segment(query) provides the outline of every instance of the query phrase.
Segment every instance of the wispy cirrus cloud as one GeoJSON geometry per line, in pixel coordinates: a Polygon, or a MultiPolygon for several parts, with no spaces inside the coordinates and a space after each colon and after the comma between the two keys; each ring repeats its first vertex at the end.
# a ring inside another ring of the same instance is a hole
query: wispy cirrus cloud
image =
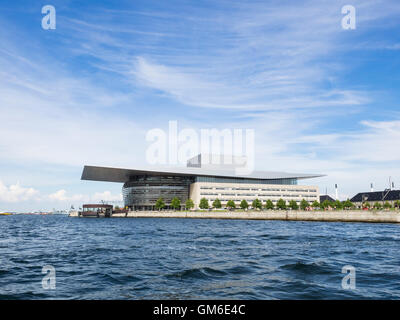
{"type": "MultiPolygon", "coordinates": [[[[294,109],[344,107],[361,105],[370,102],[370,95],[365,89],[342,87],[337,80],[346,69],[346,64],[334,58],[348,49],[349,40],[344,37],[340,22],[342,15],[336,3],[322,2],[317,6],[310,0],[309,5],[277,3],[233,5],[228,18],[217,14],[207,17],[214,22],[208,27],[199,22],[199,27],[210,28],[210,35],[197,40],[206,39],[207,44],[200,58],[193,47],[183,48],[181,52],[138,56],[132,70],[138,84],[160,91],[178,102],[189,106],[230,109],[246,109],[270,111],[294,109]]],[[[367,10],[375,10],[371,1],[368,6],[362,6],[367,10]]]]}
{"type": "MultiPolygon", "coordinates": [[[[98,4],[58,11],[56,32],[50,33],[32,28],[38,17],[23,31],[24,23],[10,29],[0,12],[0,34],[0,110],[1,114],[0,141],[1,160],[9,166],[25,163],[40,167],[51,165],[59,166],[61,172],[70,167],[76,167],[76,188],[85,189],[79,183],[79,171],[84,163],[114,166],[134,167],[143,163],[143,155],[146,148],[145,131],[157,127],[166,127],[168,120],[177,119],[193,129],[211,125],[220,128],[252,128],[256,130],[258,169],[325,173],[329,176],[320,183],[321,188],[339,181],[348,181],[347,194],[357,191],[370,179],[385,180],[388,174],[400,178],[397,164],[398,153],[392,146],[398,138],[398,115],[388,109],[376,95],[377,75],[381,66],[374,63],[384,61],[390,70],[390,59],[371,56],[365,51],[380,48],[396,54],[398,40],[386,36],[396,29],[400,8],[398,1],[355,0],[352,4],[357,8],[357,31],[344,31],[341,27],[341,1],[274,1],[242,2],[168,3],[168,7],[154,2],[139,8],[136,3],[122,4],[112,9],[98,4]],[[376,119],[377,110],[386,111],[376,119]],[[362,74],[358,77],[354,75],[356,69],[362,74]]],[[[94,192],[70,192],[67,185],[40,194],[52,195],[53,201],[90,200],[94,192]]],[[[381,89],[381,97],[394,94],[396,77],[392,77],[390,84],[381,89]]],[[[8,178],[7,184],[12,186],[17,179],[8,178]]],[[[19,176],[25,180],[32,169],[19,176]]],[[[9,170],[3,169],[2,175],[7,175],[9,170]]],[[[113,189],[111,195],[118,193],[113,189]]]]}
{"type": "MultiPolygon", "coordinates": [[[[252,110],[277,111],[284,111],[289,109],[324,108],[335,106],[359,105],[368,101],[365,93],[348,90],[333,90],[306,95],[305,93],[297,96],[289,92],[295,81],[294,77],[276,74],[272,70],[268,75],[271,88],[245,88],[235,84],[225,83],[203,75],[200,71],[196,73],[153,63],[142,57],[138,57],[134,68],[133,73],[140,84],[162,91],[182,103],[191,106],[213,108],[252,110]]],[[[257,81],[254,76],[251,81],[257,81]]]]}

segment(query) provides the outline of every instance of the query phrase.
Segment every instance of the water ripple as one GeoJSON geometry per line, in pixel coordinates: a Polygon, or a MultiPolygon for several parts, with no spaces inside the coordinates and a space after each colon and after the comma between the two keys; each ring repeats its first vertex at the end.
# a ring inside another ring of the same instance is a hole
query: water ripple
{"type": "Polygon", "coordinates": [[[0,218],[0,299],[225,299],[400,299],[400,278],[399,225],[383,224],[332,223],[272,221],[253,221],[182,219],[81,219],[58,216],[9,216],[0,218]],[[356,267],[356,290],[344,290],[341,286],[344,275],[341,270],[346,264],[356,267]],[[46,265],[53,265],[56,271],[56,290],[49,290],[42,288],[42,268],[46,265]]]}

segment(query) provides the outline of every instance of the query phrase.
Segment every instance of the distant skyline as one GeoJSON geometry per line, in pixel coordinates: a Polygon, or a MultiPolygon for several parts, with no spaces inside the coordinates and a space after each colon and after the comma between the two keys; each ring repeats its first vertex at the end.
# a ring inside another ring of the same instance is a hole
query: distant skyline
{"type": "Polygon", "coordinates": [[[389,188],[389,178],[400,188],[400,2],[393,0],[333,1],[167,1],[96,1],[86,2],[59,0],[45,2],[21,0],[17,1],[3,1],[0,5],[0,161],[0,211],[26,211],[64,209],[87,202],[121,199],[121,184],[80,181],[83,165],[96,165],[127,168],[147,166],[145,153],[149,143],[145,141],[146,132],[154,128],[168,129],[168,122],[176,120],[180,129],[227,128],[255,129],[255,166],[257,170],[326,174],[326,177],[298,182],[319,186],[321,194],[335,195],[334,185],[338,183],[340,199],[344,200],[370,188],[372,182],[376,191],[389,188]],[[42,30],[42,7],[48,4],[56,7],[56,30],[42,30]],[[343,16],[341,9],[345,4],[356,7],[356,30],[343,30],[341,23],[343,16]]]}

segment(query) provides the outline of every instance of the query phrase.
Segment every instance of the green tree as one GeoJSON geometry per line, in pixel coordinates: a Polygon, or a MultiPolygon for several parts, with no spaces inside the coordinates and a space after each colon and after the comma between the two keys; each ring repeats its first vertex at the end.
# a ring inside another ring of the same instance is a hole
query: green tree
{"type": "Polygon", "coordinates": [[[318,201],[314,201],[311,206],[315,209],[322,207],[321,206],[319,202],[318,201]]]}
{"type": "Polygon", "coordinates": [[[392,207],[392,206],[387,200],[384,204],[384,208],[387,209],[393,208],[392,207]]]}
{"type": "Polygon", "coordinates": [[[299,207],[296,201],[295,200],[291,200],[289,203],[289,207],[293,210],[298,210],[299,207]]]}
{"type": "Polygon", "coordinates": [[[336,210],[342,210],[343,208],[343,203],[341,201],[337,200],[334,202],[334,208],[335,206],[336,210]]]}
{"type": "Polygon", "coordinates": [[[253,199],[252,205],[253,209],[262,209],[262,203],[259,199],[255,199],[254,201],[253,199]]]}
{"type": "Polygon", "coordinates": [[[175,197],[171,200],[171,206],[175,209],[173,210],[177,210],[180,209],[181,205],[181,200],[179,198],[175,197]]]}
{"type": "Polygon", "coordinates": [[[236,205],[234,201],[233,200],[229,200],[226,205],[228,209],[235,209],[236,207],[236,205]]]}
{"type": "Polygon", "coordinates": [[[346,209],[350,209],[354,208],[354,204],[348,199],[343,203],[343,207],[346,209]]]}
{"type": "Polygon", "coordinates": [[[193,200],[189,198],[189,199],[186,200],[185,206],[187,210],[189,210],[193,208],[194,208],[194,204],[193,200]]]}
{"type": "Polygon", "coordinates": [[[303,210],[305,210],[310,207],[310,203],[304,199],[303,199],[300,204],[300,208],[303,210]]]}
{"type": "Polygon", "coordinates": [[[155,206],[157,210],[162,210],[165,206],[165,205],[164,201],[162,197],[161,197],[156,201],[155,206]]]}
{"type": "Polygon", "coordinates": [[[221,202],[218,198],[214,200],[212,204],[213,207],[218,209],[222,207],[222,206],[221,202]]]}
{"type": "Polygon", "coordinates": [[[248,209],[249,205],[247,201],[246,200],[242,200],[240,204],[240,208],[244,210],[248,209]]]}
{"type": "Polygon", "coordinates": [[[374,208],[378,210],[382,209],[382,204],[379,202],[375,202],[374,204],[374,208]]]}
{"type": "Polygon", "coordinates": [[[265,206],[267,210],[272,210],[274,209],[274,205],[272,201],[271,200],[267,200],[266,205],[267,206],[265,206]]]}
{"type": "Polygon", "coordinates": [[[394,203],[395,208],[400,208],[400,200],[395,201],[395,205],[394,203]]]}
{"type": "Polygon", "coordinates": [[[321,205],[321,209],[325,210],[328,209],[330,208],[328,207],[333,207],[333,205],[331,201],[327,200],[326,200],[322,202],[321,205]]]}
{"type": "Polygon", "coordinates": [[[369,202],[364,202],[362,205],[363,208],[368,208],[368,210],[371,206],[369,202]]]}
{"type": "Polygon", "coordinates": [[[202,198],[200,201],[199,206],[200,209],[209,209],[209,203],[207,199],[206,198],[202,198]]]}
{"type": "Polygon", "coordinates": [[[281,210],[285,210],[286,208],[286,201],[282,199],[279,199],[277,202],[277,203],[276,207],[281,210]]]}

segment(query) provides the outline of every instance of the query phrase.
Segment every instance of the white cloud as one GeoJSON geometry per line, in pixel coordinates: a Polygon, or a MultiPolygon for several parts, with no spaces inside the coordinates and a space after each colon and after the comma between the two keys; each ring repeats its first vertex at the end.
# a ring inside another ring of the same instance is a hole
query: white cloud
{"type": "Polygon", "coordinates": [[[0,202],[19,202],[24,201],[35,200],[39,194],[39,192],[33,188],[29,187],[23,187],[18,183],[8,186],[6,186],[0,179],[0,202]]]}
{"type": "MultiPolygon", "coordinates": [[[[138,84],[161,91],[181,103],[189,106],[249,110],[273,110],[278,111],[294,109],[317,108],[329,109],[333,107],[357,106],[370,100],[369,92],[340,87],[336,79],[349,69],[345,60],[339,63],[335,56],[352,49],[345,38],[340,24],[341,14],[337,4],[327,1],[316,4],[312,1],[308,1],[308,5],[291,3],[287,5],[280,3],[278,5],[266,3],[244,4],[234,4],[230,15],[220,16],[211,14],[206,18],[212,21],[207,25],[192,23],[202,29],[207,47],[199,53],[186,48],[178,52],[174,51],[163,54],[138,56],[132,70],[138,84]]],[[[374,2],[363,3],[363,10],[375,11],[374,2]]]]}
{"type": "Polygon", "coordinates": [[[389,176],[395,184],[396,188],[400,188],[400,153],[397,147],[400,136],[400,120],[386,121],[362,121],[362,129],[355,131],[351,131],[332,134],[304,134],[312,128],[313,124],[308,122],[306,118],[300,117],[296,119],[288,117],[281,123],[280,128],[286,127],[289,129],[280,131],[274,129],[270,132],[261,126],[257,127],[256,132],[260,140],[258,144],[266,147],[258,150],[256,164],[264,169],[272,168],[276,170],[326,174],[326,177],[310,180],[299,181],[300,184],[315,184],[319,186],[323,195],[327,188],[329,195],[334,196],[334,185],[339,183],[339,195],[341,199],[346,199],[355,195],[355,193],[369,191],[370,183],[374,183],[375,190],[382,190],[389,187],[389,176]],[[304,124],[300,128],[297,123],[304,124]]]}
{"type": "Polygon", "coordinates": [[[343,148],[345,148],[347,154],[344,159],[355,161],[360,160],[374,162],[388,162],[393,161],[400,162],[400,150],[398,147],[400,139],[400,121],[363,121],[362,124],[366,127],[365,131],[350,136],[349,140],[345,142],[343,148]]]}
{"type": "Polygon", "coordinates": [[[122,104],[129,104],[130,94],[124,94],[108,89],[102,88],[88,80],[72,76],[59,70],[55,64],[50,68],[46,68],[40,64],[35,64],[26,58],[21,58],[14,63],[16,53],[0,56],[0,111],[2,124],[0,128],[0,147],[2,159],[14,162],[23,162],[27,159],[31,162],[81,166],[85,163],[109,165],[113,163],[128,164],[134,155],[134,150],[127,147],[128,142],[135,138],[137,142],[137,149],[145,144],[144,124],[137,120],[113,113],[110,109],[122,104]],[[136,137],[143,137],[142,141],[136,137]]]}
{"type": "Polygon", "coordinates": [[[68,196],[66,190],[63,190],[63,189],[49,195],[48,196],[49,200],[54,201],[62,201],[60,202],[70,201],[79,202],[83,201],[88,197],[80,194],[79,194],[68,196]]]}
{"type": "Polygon", "coordinates": [[[318,108],[324,108],[354,105],[359,105],[368,101],[367,94],[351,90],[334,90],[326,91],[313,88],[304,89],[306,79],[294,79],[300,74],[306,74],[300,70],[292,70],[293,75],[275,75],[271,74],[267,76],[267,71],[254,77],[248,81],[262,83],[259,87],[255,86],[244,87],[239,83],[233,83],[204,76],[203,70],[197,70],[197,72],[187,71],[151,62],[142,57],[138,57],[132,72],[140,84],[162,91],[182,103],[190,106],[228,109],[281,111],[291,109],[318,108]]]}
{"type": "Polygon", "coordinates": [[[113,195],[110,191],[105,191],[101,193],[96,193],[91,197],[91,201],[97,202],[104,201],[122,201],[122,194],[113,195]]]}
{"type": "Polygon", "coordinates": [[[118,194],[114,195],[110,191],[98,192],[92,195],[74,194],[68,195],[66,190],[63,189],[49,195],[48,194],[48,199],[52,201],[80,203],[80,204],[89,202],[98,203],[102,201],[122,201],[122,195],[118,194]]]}
{"type": "Polygon", "coordinates": [[[33,201],[39,204],[48,202],[73,203],[81,204],[83,203],[92,202],[97,203],[101,201],[122,201],[122,194],[113,194],[109,191],[97,192],[91,195],[83,194],[68,194],[66,190],[62,189],[48,195],[42,194],[37,190],[31,187],[26,187],[22,186],[18,183],[7,186],[0,179],[0,203],[11,203],[33,201]]]}

